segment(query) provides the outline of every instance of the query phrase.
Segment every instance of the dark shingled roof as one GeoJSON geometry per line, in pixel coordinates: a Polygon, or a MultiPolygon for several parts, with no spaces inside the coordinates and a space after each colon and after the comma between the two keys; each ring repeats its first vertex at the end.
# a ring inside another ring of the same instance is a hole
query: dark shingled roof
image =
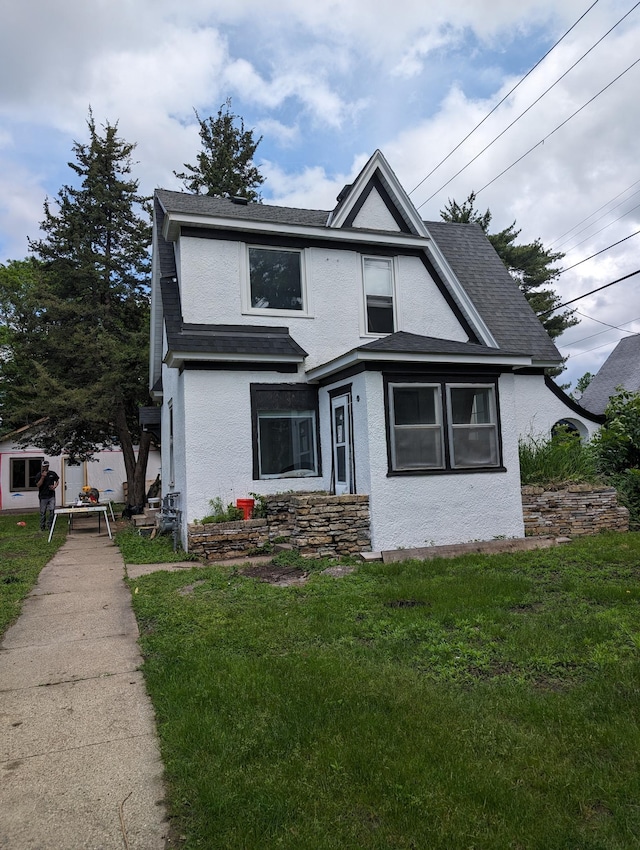
{"type": "Polygon", "coordinates": [[[308,210],[254,203],[240,204],[229,199],[157,189],[155,194],[167,212],[216,217],[235,218],[242,220],[325,227],[330,212],[318,210],[308,210]]]}
{"type": "Polygon", "coordinates": [[[427,227],[459,281],[473,302],[501,348],[531,354],[538,360],[557,361],[561,359],[556,347],[506,269],[503,263],[479,225],[475,223],[465,224],[442,222],[426,222],[427,227]]]}
{"type": "MultiPolygon", "coordinates": [[[[545,362],[559,362],[561,358],[555,346],[508,272],[481,228],[476,223],[462,224],[437,221],[426,223],[428,230],[455,275],[502,350],[532,356],[535,360],[545,362]]],[[[195,195],[158,189],[155,196],[166,212],[182,213],[188,216],[209,216],[288,225],[326,227],[330,212],[321,210],[309,210],[252,203],[238,204],[229,199],[195,195]]],[[[175,262],[172,246],[160,236],[157,243],[162,276],[175,275],[175,262]]],[[[425,252],[437,270],[439,262],[427,246],[425,252]]],[[[449,287],[449,293],[464,314],[464,308],[449,287]]],[[[161,209],[158,222],[161,228],[163,216],[161,209]]],[[[359,229],[353,229],[354,239],[358,238],[359,229]]],[[[441,273],[442,285],[446,287],[446,280],[441,273]]]]}
{"type": "Polygon", "coordinates": [[[484,345],[423,336],[404,332],[398,332],[362,345],[356,350],[369,350],[379,352],[441,354],[451,354],[473,356],[492,356],[501,355],[522,356],[514,352],[508,352],[503,349],[490,348],[484,345]]]}
{"type": "Polygon", "coordinates": [[[297,357],[301,360],[308,354],[290,337],[287,327],[274,327],[235,325],[191,324],[182,322],[179,287],[175,278],[161,278],[161,290],[169,350],[177,352],[201,353],[206,360],[206,354],[211,354],[267,356],[297,357]]]}
{"type": "Polygon", "coordinates": [[[624,338],[619,342],[585,390],[580,400],[580,404],[592,413],[603,414],[610,397],[615,394],[617,386],[621,386],[632,392],[640,392],[640,335],[634,335],[624,338]]]}

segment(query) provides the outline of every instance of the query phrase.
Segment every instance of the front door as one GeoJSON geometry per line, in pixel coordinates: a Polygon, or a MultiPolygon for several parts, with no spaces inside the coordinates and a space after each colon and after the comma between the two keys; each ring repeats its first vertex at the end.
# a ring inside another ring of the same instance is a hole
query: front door
{"type": "Polygon", "coordinates": [[[333,465],[334,491],[336,495],[347,494],[353,492],[353,471],[350,422],[351,418],[351,395],[348,393],[343,395],[332,397],[331,402],[333,453],[333,465]]]}
{"type": "Polygon", "coordinates": [[[85,483],[84,470],[84,462],[73,463],[67,458],[64,459],[64,496],[63,505],[73,505],[77,500],[80,492],[85,483]]]}

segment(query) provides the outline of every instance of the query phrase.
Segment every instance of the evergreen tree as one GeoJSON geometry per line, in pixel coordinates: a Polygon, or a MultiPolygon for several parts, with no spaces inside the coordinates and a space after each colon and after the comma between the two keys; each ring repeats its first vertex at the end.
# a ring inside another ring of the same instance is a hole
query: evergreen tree
{"type": "Polygon", "coordinates": [[[551,315],[552,311],[561,303],[561,299],[552,288],[545,286],[558,277],[559,271],[553,264],[564,257],[563,253],[550,251],[544,248],[539,238],[528,244],[515,244],[521,231],[516,226],[515,220],[509,227],[492,235],[488,231],[493,216],[488,208],[483,214],[475,209],[476,194],[472,191],[462,205],[450,200],[440,214],[444,221],[464,223],[474,222],[480,225],[500,257],[552,339],[556,338],[566,329],[578,323],[574,309],[551,315]]]}
{"type": "Polygon", "coordinates": [[[150,246],[149,200],[138,193],[138,181],[130,177],[133,146],[117,136],[117,125],[107,124],[99,134],[90,110],[88,120],[89,142],[72,145],[76,161],[68,164],[77,177],[78,186],[64,185],[59,191],[55,207],[46,199],[44,206],[43,237],[29,242],[36,259],[10,265],[0,277],[15,294],[6,356],[0,366],[2,377],[3,427],[34,426],[25,439],[53,455],[64,453],[76,460],[88,459],[98,447],[119,444],[123,452],[131,503],[144,501],[146,466],[151,436],[138,428],[138,407],[147,400],[150,246]],[[137,459],[132,446],[139,443],[137,459]]]}
{"type": "Polygon", "coordinates": [[[261,197],[257,189],[265,180],[253,163],[253,157],[262,137],[254,141],[253,130],[245,130],[244,121],[231,112],[231,100],[229,97],[218,111],[216,118],[201,119],[194,109],[195,114],[200,126],[199,133],[203,149],[197,156],[197,165],[184,164],[186,171],[181,173],[174,172],[175,176],[182,180],[185,189],[191,193],[215,196],[242,197],[254,202],[261,202],[261,197]]]}

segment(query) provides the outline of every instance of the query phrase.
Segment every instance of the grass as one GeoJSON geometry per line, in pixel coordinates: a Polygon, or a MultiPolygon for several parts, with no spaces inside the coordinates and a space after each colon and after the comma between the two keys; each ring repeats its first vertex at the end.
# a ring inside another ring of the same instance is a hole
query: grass
{"type": "Polygon", "coordinates": [[[66,526],[57,525],[51,544],[47,543],[48,534],[39,533],[39,514],[16,515],[12,514],[0,515],[0,636],[4,635],[7,629],[19,616],[23,599],[27,596],[37,581],[40,571],[56,552],[66,537],[66,526]],[[25,523],[24,527],[18,523],[25,523]]]}
{"type": "Polygon", "coordinates": [[[339,579],[314,572],[303,586],[277,587],[216,565],[177,573],[158,573],[130,582],[140,627],[146,679],[156,710],[176,840],[184,848],[319,850],[473,850],[625,850],[640,846],[640,773],[637,767],[640,736],[640,536],[602,535],[550,550],[386,565],[370,563],[339,579]]]}
{"type": "Polygon", "coordinates": [[[129,527],[118,532],[115,537],[115,542],[120,548],[125,563],[136,564],[167,563],[197,560],[197,558],[181,549],[174,551],[172,537],[168,535],[162,535],[152,539],[143,537],[133,528],[129,527]]]}

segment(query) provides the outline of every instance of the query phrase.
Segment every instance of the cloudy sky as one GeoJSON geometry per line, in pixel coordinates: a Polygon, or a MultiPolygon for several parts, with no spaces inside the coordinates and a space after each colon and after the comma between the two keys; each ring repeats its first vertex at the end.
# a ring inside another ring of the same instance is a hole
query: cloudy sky
{"type": "MultiPolygon", "coordinates": [[[[135,174],[143,191],[183,188],[172,173],[194,159],[200,147],[194,110],[206,118],[231,96],[233,109],[262,140],[255,159],[266,180],[262,192],[266,202],[330,210],[341,187],[352,179],[376,147],[381,149],[426,220],[435,220],[450,197],[462,202],[472,190],[478,192],[478,206],[493,213],[492,231],[517,221],[523,242],[540,238],[546,247],[567,252],[555,287],[566,301],[640,269],[640,186],[640,3],[629,0],[437,0],[213,0],[0,0],[0,263],[28,255],[27,237],[37,237],[44,202],[74,177],[68,166],[73,140],[85,141],[89,105],[98,124],[118,122],[121,137],[137,144],[135,174]]],[[[562,380],[575,382],[585,371],[596,371],[619,339],[640,329],[640,274],[576,302],[581,323],[563,335],[558,344],[570,361],[562,380]]]]}

